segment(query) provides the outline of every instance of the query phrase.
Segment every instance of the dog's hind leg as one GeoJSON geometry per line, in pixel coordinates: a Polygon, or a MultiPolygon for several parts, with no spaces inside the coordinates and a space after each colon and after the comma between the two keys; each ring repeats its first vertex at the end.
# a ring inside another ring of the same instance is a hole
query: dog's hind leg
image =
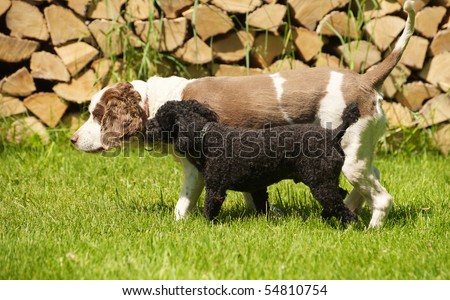
{"type": "Polygon", "coordinates": [[[258,190],[251,193],[251,194],[255,208],[258,213],[266,213],[269,208],[268,196],[267,187],[265,187],[258,190]]]}
{"type": "Polygon", "coordinates": [[[199,197],[204,187],[204,183],[202,174],[197,170],[195,166],[190,163],[186,158],[179,158],[183,168],[184,174],[182,187],[178,201],[175,208],[175,212],[176,220],[179,220],[183,218],[195,207],[199,197]]]}
{"type": "Polygon", "coordinates": [[[392,197],[382,185],[379,180],[380,172],[376,168],[372,166],[374,151],[378,138],[382,136],[385,126],[384,118],[370,118],[372,119],[361,120],[356,123],[355,126],[350,128],[344,137],[342,143],[346,157],[344,165],[342,170],[345,176],[354,187],[354,188],[345,202],[351,211],[356,211],[360,209],[365,199],[372,210],[372,217],[368,227],[380,227],[384,219],[387,215],[392,205],[392,197]]]}
{"type": "Polygon", "coordinates": [[[206,191],[204,207],[204,212],[205,216],[208,220],[212,220],[216,219],[219,214],[222,205],[225,200],[226,196],[226,191],[221,191],[206,187],[206,191]]]}

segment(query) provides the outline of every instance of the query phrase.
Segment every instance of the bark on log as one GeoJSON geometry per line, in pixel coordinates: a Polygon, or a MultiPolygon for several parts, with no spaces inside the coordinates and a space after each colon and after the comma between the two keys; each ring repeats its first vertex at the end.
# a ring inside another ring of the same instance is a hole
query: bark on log
{"type": "Polygon", "coordinates": [[[22,38],[31,38],[39,40],[44,41],[48,40],[49,36],[44,17],[37,7],[30,4],[26,2],[20,1],[12,1],[11,7],[6,14],[6,25],[11,31],[10,35],[13,37],[22,38]]]}
{"type": "Polygon", "coordinates": [[[153,49],[160,51],[172,51],[182,45],[185,39],[187,32],[187,20],[183,17],[179,17],[181,18],[171,19],[155,20],[152,22],[153,26],[149,31],[149,21],[136,21],[135,24],[136,32],[139,36],[144,42],[148,42],[148,34],[150,33],[151,38],[150,45],[153,49]]]}
{"type": "Polygon", "coordinates": [[[18,98],[8,96],[0,94],[0,117],[8,117],[14,115],[20,114],[26,112],[26,108],[23,104],[18,98]]]}
{"type": "Polygon", "coordinates": [[[53,45],[58,46],[68,41],[77,40],[89,37],[90,33],[86,25],[79,19],[75,15],[71,10],[56,5],[52,5],[45,8],[44,12],[53,45]]]}
{"type": "Polygon", "coordinates": [[[15,96],[28,96],[37,89],[34,83],[33,79],[26,67],[23,67],[8,77],[5,78],[0,81],[0,93],[3,93],[15,96]]]}
{"type": "Polygon", "coordinates": [[[349,67],[357,72],[363,71],[375,64],[381,60],[381,54],[374,45],[366,41],[363,40],[359,41],[353,41],[349,43],[337,47],[339,53],[344,59],[344,60],[349,67]]]}
{"type": "Polygon", "coordinates": [[[217,65],[214,65],[214,68],[213,72],[215,76],[241,76],[254,75],[263,74],[263,70],[258,68],[247,68],[243,66],[236,66],[230,65],[221,64],[217,65]]]}
{"type": "Polygon", "coordinates": [[[368,22],[365,27],[365,31],[370,37],[374,44],[383,52],[388,49],[391,44],[399,34],[404,30],[405,22],[402,18],[394,16],[386,16],[380,18],[374,19],[368,22]]]}
{"type": "Polygon", "coordinates": [[[450,29],[445,29],[447,30],[443,30],[439,31],[433,39],[430,46],[430,52],[432,56],[435,56],[450,51],[450,29]]]}
{"type": "Polygon", "coordinates": [[[261,0],[229,0],[223,1],[225,0],[212,0],[211,3],[216,6],[228,12],[233,13],[244,13],[242,14],[248,13],[254,11],[257,7],[261,6],[262,2],[261,0]]]}
{"type": "Polygon", "coordinates": [[[53,91],[60,97],[68,101],[78,103],[82,103],[89,102],[94,94],[100,90],[101,88],[100,82],[97,82],[97,78],[93,70],[89,70],[77,78],[73,78],[70,83],[59,83],[53,87],[53,91]]]}
{"type": "Polygon", "coordinates": [[[218,58],[227,63],[236,62],[244,58],[245,58],[246,54],[250,52],[254,42],[254,37],[252,33],[248,33],[245,31],[240,31],[238,32],[233,32],[217,38],[214,41],[213,46],[213,50],[214,56],[218,58]]]}
{"type": "Polygon", "coordinates": [[[438,27],[442,20],[447,10],[443,7],[438,6],[436,7],[426,7],[422,10],[417,13],[416,17],[415,28],[416,32],[419,32],[423,36],[427,38],[433,38],[437,31],[438,27]]]}
{"type": "Polygon", "coordinates": [[[193,64],[203,64],[207,63],[211,61],[213,57],[212,53],[212,49],[204,42],[198,37],[193,37],[186,42],[182,47],[177,49],[175,53],[175,56],[181,59],[186,62],[193,64]]]}
{"type": "Polygon", "coordinates": [[[31,56],[30,67],[31,71],[31,75],[33,78],[37,78],[49,80],[54,80],[66,82],[70,81],[70,75],[66,67],[60,57],[45,51],[36,52],[31,56]]]}
{"type": "Polygon", "coordinates": [[[286,5],[276,4],[267,4],[257,9],[248,16],[248,24],[253,27],[268,30],[274,33],[274,34],[278,34],[278,30],[279,26],[283,23],[283,19],[286,13],[287,9],[286,5]]]}
{"type": "Polygon", "coordinates": [[[318,26],[316,31],[321,34],[329,36],[340,36],[346,38],[357,39],[360,35],[355,18],[353,16],[349,17],[346,12],[333,11],[324,17],[320,22],[318,26]]]}
{"type": "Polygon", "coordinates": [[[301,28],[296,28],[293,32],[294,45],[295,45],[301,56],[305,62],[308,62],[314,58],[321,50],[324,44],[320,36],[316,33],[307,29],[299,27],[301,28]]]}
{"type": "Polygon", "coordinates": [[[328,13],[333,9],[342,7],[346,5],[350,0],[317,0],[313,1],[309,0],[287,0],[288,3],[292,8],[294,12],[294,18],[307,28],[311,30],[315,29],[318,21],[319,21],[328,13]]]}
{"type": "Polygon", "coordinates": [[[419,81],[416,81],[403,85],[402,90],[396,94],[396,100],[413,111],[417,111],[421,108],[424,101],[436,96],[440,94],[440,90],[434,86],[430,84],[419,81]]]}
{"type": "Polygon", "coordinates": [[[118,23],[114,21],[102,20],[96,20],[87,25],[90,31],[94,37],[102,52],[107,58],[113,55],[119,55],[123,53],[125,44],[124,40],[132,46],[128,46],[137,48],[142,46],[142,43],[137,36],[134,35],[125,25],[118,23]]]}
{"type": "Polygon", "coordinates": [[[59,98],[56,94],[52,93],[37,93],[27,97],[24,101],[24,105],[44,123],[52,128],[56,126],[66,110],[68,105],[59,98]]]}
{"type": "Polygon", "coordinates": [[[444,87],[443,93],[448,91],[444,88],[450,85],[450,68],[447,67],[450,66],[450,52],[445,52],[434,57],[427,61],[423,69],[419,72],[419,76],[428,82],[436,86],[444,87]]]}
{"type": "Polygon", "coordinates": [[[194,4],[194,0],[164,0],[166,1],[161,1],[160,0],[159,5],[164,13],[165,18],[176,18],[179,16],[179,12],[183,9],[193,5],[194,4]]]}
{"type": "Polygon", "coordinates": [[[426,56],[429,44],[428,40],[418,36],[412,36],[404,52],[400,61],[402,63],[409,67],[416,69],[422,69],[426,56]]]}
{"type": "Polygon", "coordinates": [[[98,50],[86,43],[82,42],[76,42],[65,46],[59,47],[55,47],[55,51],[62,60],[70,73],[73,76],[77,74],[80,71],[98,54],[98,50]]]}
{"type": "Polygon", "coordinates": [[[14,63],[29,59],[39,46],[39,43],[34,41],[10,37],[0,33],[0,45],[3,45],[0,48],[0,61],[6,61],[4,62],[14,63]]]}
{"type": "Polygon", "coordinates": [[[197,8],[192,8],[184,12],[183,16],[190,20],[193,27],[201,38],[205,40],[212,36],[226,33],[234,27],[233,21],[231,19],[227,14],[227,13],[216,7],[211,5],[204,4],[200,4],[197,8]],[[193,20],[194,10],[196,14],[195,21],[193,20]]]}

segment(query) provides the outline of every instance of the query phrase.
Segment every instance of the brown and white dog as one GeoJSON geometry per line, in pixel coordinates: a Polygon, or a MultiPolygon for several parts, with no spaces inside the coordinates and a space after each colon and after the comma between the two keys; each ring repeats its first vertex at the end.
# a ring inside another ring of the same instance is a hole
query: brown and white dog
{"type": "MultiPolygon", "coordinates": [[[[342,146],[346,155],[343,173],[354,188],[346,200],[346,204],[352,211],[359,211],[365,199],[372,210],[372,216],[369,227],[380,227],[392,204],[392,197],[380,183],[378,170],[372,165],[376,143],[385,132],[385,119],[380,102],[382,98],[380,90],[383,82],[399,61],[406,46],[414,31],[414,1],[408,0],[404,4],[404,9],[408,15],[404,31],[390,54],[379,64],[364,74],[360,75],[350,70],[326,67],[284,71],[270,75],[260,75],[241,77],[208,77],[189,80],[174,76],[168,78],[152,77],[146,82],[137,80],[127,83],[121,83],[104,88],[93,97],[89,108],[90,118],[73,134],[71,141],[80,150],[94,152],[102,151],[118,145],[122,139],[135,134],[142,130],[146,119],[154,117],[159,107],[169,100],[184,100],[195,99],[206,104],[217,113],[222,123],[231,126],[254,128],[261,128],[270,123],[272,126],[289,124],[318,122],[323,127],[331,125],[335,129],[341,122],[341,115],[347,105],[356,102],[361,114],[360,120],[348,129],[342,141],[342,146]]],[[[184,172],[184,179],[178,202],[175,209],[176,219],[182,219],[195,206],[204,186],[202,177],[195,167],[185,159],[181,159],[184,172]]],[[[250,195],[243,193],[248,206],[254,206],[250,195]]]]}

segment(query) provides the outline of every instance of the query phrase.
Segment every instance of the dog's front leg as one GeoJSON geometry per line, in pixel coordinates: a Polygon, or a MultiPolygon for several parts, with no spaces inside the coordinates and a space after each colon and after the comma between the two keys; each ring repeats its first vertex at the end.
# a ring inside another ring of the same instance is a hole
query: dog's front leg
{"type": "Polygon", "coordinates": [[[175,212],[176,220],[179,220],[183,218],[195,207],[199,197],[204,187],[204,183],[202,174],[197,170],[195,166],[190,163],[186,158],[179,158],[183,168],[183,182],[182,187],[178,201],[175,208],[175,212]]]}

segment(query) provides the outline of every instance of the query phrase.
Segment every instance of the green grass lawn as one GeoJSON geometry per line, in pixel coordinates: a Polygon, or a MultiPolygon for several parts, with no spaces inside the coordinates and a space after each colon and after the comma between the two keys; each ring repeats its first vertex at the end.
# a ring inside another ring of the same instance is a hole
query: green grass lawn
{"type": "MultiPolygon", "coordinates": [[[[132,151],[130,157],[119,156],[114,158],[82,153],[61,142],[45,147],[29,148],[0,145],[0,279],[450,279],[449,230],[450,164],[448,159],[434,154],[382,156],[377,159],[376,164],[382,172],[382,182],[395,198],[394,207],[384,227],[380,230],[366,230],[371,211],[364,209],[360,223],[344,229],[321,220],[319,206],[305,186],[286,181],[270,187],[271,203],[284,211],[284,215],[257,216],[245,208],[244,201],[239,193],[230,193],[220,215],[220,222],[213,224],[206,221],[201,214],[202,200],[193,214],[186,220],[175,222],[173,213],[181,183],[181,167],[170,157],[139,157],[136,151],[132,151]]],[[[344,187],[350,188],[346,181],[342,180],[344,187]]]]}

